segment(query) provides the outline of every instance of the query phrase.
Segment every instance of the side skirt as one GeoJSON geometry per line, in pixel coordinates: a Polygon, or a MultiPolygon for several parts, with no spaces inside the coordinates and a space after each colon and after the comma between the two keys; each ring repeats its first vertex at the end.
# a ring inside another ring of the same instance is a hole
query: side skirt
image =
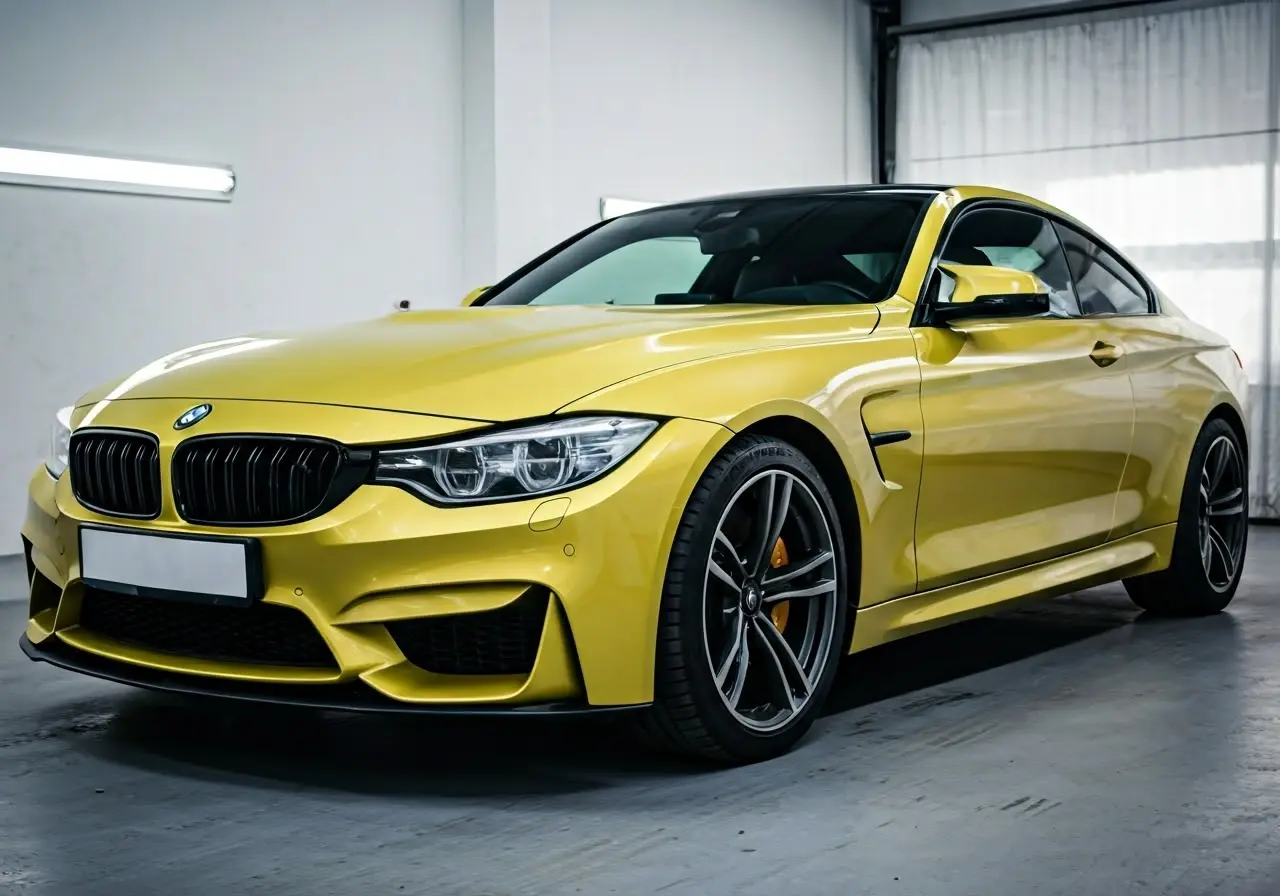
{"type": "Polygon", "coordinates": [[[1116,580],[1163,569],[1170,561],[1176,524],[1167,524],[1142,531],[1102,545],[1055,559],[966,582],[899,598],[858,610],[849,652],[853,653],[907,636],[986,614],[1026,601],[1055,597],[1116,580]]]}

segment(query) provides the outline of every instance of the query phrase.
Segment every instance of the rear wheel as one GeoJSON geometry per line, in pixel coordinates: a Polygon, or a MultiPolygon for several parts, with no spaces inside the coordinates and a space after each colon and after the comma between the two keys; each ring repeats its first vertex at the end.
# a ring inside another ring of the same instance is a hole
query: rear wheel
{"type": "Polygon", "coordinates": [[[844,543],[831,497],[814,465],[791,445],[768,437],[751,436],[738,439],[707,469],[685,510],[669,560],[660,613],[655,674],[655,703],[641,724],[649,742],[690,755],[729,762],[753,762],[787,752],[812,724],[830,688],[844,644],[847,607],[844,543]]]}
{"type": "Polygon", "coordinates": [[[1223,419],[1212,419],[1206,423],[1198,438],[1189,463],[1170,565],[1166,570],[1125,580],[1126,589],[1135,604],[1154,614],[1177,616],[1207,615],[1223,610],[1233,597],[1241,577],[1247,541],[1248,470],[1243,449],[1235,432],[1223,419]]]}

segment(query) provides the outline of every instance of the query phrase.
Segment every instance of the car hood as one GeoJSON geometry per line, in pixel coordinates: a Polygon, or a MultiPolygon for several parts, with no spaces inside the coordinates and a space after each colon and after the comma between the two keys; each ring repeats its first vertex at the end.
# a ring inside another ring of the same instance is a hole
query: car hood
{"type": "Polygon", "coordinates": [[[82,398],[81,405],[106,399],[179,398],[201,401],[240,399],[282,401],[363,407],[496,422],[550,414],[583,395],[655,369],[738,351],[870,333],[880,317],[875,306],[804,308],[767,306],[634,308],[578,307],[480,307],[400,313],[388,317],[322,330],[218,340],[171,354],[82,398]]]}

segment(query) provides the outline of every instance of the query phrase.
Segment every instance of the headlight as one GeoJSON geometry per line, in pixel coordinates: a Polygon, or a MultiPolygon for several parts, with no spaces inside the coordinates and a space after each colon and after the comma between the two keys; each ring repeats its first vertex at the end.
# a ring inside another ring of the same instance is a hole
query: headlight
{"type": "Polygon", "coordinates": [[[482,503],[520,499],[562,491],[598,478],[637,449],[658,426],[657,421],[637,418],[581,417],[499,432],[426,447],[379,450],[374,481],[406,486],[434,502],[450,504],[482,503]]]}
{"type": "Polygon", "coordinates": [[[58,411],[50,431],[45,466],[48,471],[55,479],[60,477],[68,465],[69,445],[69,440],[71,433],[71,416],[74,408],[66,407],[58,411]]]}

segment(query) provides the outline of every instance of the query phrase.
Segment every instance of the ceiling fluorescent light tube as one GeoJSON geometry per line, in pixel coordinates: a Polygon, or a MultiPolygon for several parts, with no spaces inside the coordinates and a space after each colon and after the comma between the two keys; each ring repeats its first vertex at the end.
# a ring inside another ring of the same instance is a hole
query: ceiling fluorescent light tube
{"type": "Polygon", "coordinates": [[[613,197],[602,197],[600,201],[600,214],[602,220],[654,207],[662,204],[657,202],[625,199],[613,197]]]}
{"type": "Polygon", "coordinates": [[[235,188],[235,173],[228,168],[147,161],[0,146],[0,183],[157,195],[229,200],[235,188]]]}

